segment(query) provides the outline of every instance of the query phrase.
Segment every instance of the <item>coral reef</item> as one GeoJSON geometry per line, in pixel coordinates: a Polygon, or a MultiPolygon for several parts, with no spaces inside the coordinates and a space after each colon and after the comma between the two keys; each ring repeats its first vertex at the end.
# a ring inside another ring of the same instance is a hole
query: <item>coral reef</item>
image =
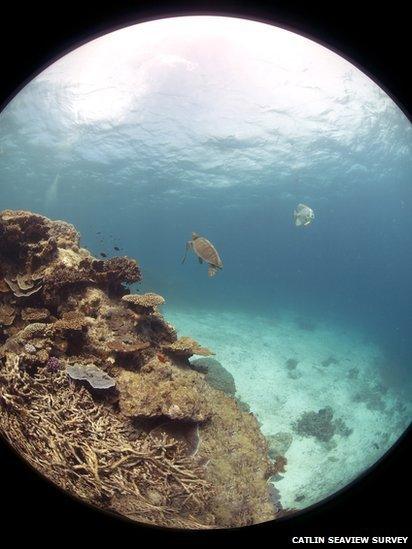
{"type": "Polygon", "coordinates": [[[234,378],[217,360],[208,357],[206,358],[200,358],[189,361],[192,369],[205,375],[206,382],[216,389],[220,390],[229,395],[234,396],[236,393],[236,387],[234,378]]]}
{"type": "Polygon", "coordinates": [[[285,458],[271,462],[266,441],[253,414],[232,397],[234,387],[226,372],[225,392],[217,389],[211,375],[197,371],[188,361],[192,355],[211,356],[212,352],[188,337],[177,338],[174,328],[164,320],[156,308],[165,301],[155,294],[131,296],[127,285],[141,280],[141,272],[135,260],[126,257],[98,260],[80,245],[80,236],[72,225],[27,212],[6,210],[0,213],[0,433],[38,471],[68,492],[97,506],[141,522],[171,527],[194,528],[236,527],[270,520],[283,514],[267,479],[285,469],[285,458]]]}
{"type": "Polygon", "coordinates": [[[328,406],[321,409],[317,412],[312,411],[303,413],[301,417],[293,424],[293,428],[296,433],[302,436],[313,437],[322,442],[329,442],[335,434],[338,434],[345,437],[349,436],[353,432],[350,428],[349,429],[341,418],[333,420],[334,413],[332,407],[328,406]]]}
{"type": "Polygon", "coordinates": [[[163,363],[155,356],[137,372],[122,370],[117,377],[117,385],[120,392],[119,404],[122,412],[127,416],[144,418],[163,417],[187,421],[202,422],[209,418],[211,413],[210,407],[205,394],[208,388],[206,383],[197,375],[193,372],[179,369],[170,362],[163,363]]]}

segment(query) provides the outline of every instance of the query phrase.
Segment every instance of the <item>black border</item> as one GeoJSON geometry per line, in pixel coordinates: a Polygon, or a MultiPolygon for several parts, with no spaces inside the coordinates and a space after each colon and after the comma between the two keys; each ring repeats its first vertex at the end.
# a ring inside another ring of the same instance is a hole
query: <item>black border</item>
{"type": "MultiPolygon", "coordinates": [[[[409,38],[411,30],[404,2],[397,0],[383,7],[372,1],[321,2],[316,0],[257,2],[245,1],[166,1],[158,0],[98,2],[73,0],[52,5],[43,2],[26,5],[8,5],[1,8],[2,31],[0,35],[1,52],[0,105],[4,106],[24,84],[49,64],[80,44],[109,31],[144,20],[174,15],[214,14],[244,17],[278,25],[313,39],[347,58],[370,76],[388,93],[410,118],[412,113],[409,81],[409,38]]],[[[273,543],[290,543],[292,535],[402,535],[408,535],[410,518],[408,506],[402,503],[402,495],[410,481],[409,467],[411,443],[410,429],[394,448],[375,466],[350,486],[328,500],[295,517],[244,529],[224,532],[215,531],[204,533],[176,532],[147,528],[114,518],[77,502],[37,475],[10,450],[4,442],[0,441],[0,470],[2,523],[15,519],[22,525],[17,533],[20,540],[40,541],[47,544],[48,532],[58,529],[62,540],[83,543],[88,540],[98,544],[114,534],[120,541],[127,533],[135,537],[136,543],[148,538],[153,542],[166,542],[170,545],[190,546],[215,544],[218,540],[234,544],[241,540],[258,541],[268,534],[273,543]]]]}

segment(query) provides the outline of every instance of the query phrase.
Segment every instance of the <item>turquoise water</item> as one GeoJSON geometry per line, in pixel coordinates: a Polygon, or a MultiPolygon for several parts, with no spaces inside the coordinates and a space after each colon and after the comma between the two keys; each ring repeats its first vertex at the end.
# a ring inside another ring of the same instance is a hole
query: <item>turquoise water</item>
{"type": "Polygon", "coordinates": [[[258,416],[264,435],[293,431],[293,442],[286,455],[290,464],[279,486],[284,505],[306,507],[342,487],[377,460],[395,442],[410,422],[412,339],[411,291],[412,269],[412,137],[411,124],[395,104],[375,83],[346,61],[318,45],[286,31],[247,21],[205,17],[182,18],[138,25],[103,37],[67,55],[30,82],[0,114],[0,208],[26,209],[73,223],[81,232],[83,245],[96,254],[136,256],[145,276],[139,291],[154,291],[166,297],[165,314],[183,335],[191,335],[216,352],[216,357],[235,377],[238,393],[258,416]],[[294,432],[293,423],[302,413],[328,406],[353,430],[347,438],[336,436],[329,446],[294,432]],[[185,245],[193,230],[214,242],[225,266],[213,279],[191,253],[181,265],[185,245]],[[302,201],[315,211],[315,221],[307,229],[293,226],[293,209],[302,201]],[[292,377],[284,364],[292,357],[299,362],[292,377]],[[331,357],[336,360],[326,367],[321,363],[331,357]]]}

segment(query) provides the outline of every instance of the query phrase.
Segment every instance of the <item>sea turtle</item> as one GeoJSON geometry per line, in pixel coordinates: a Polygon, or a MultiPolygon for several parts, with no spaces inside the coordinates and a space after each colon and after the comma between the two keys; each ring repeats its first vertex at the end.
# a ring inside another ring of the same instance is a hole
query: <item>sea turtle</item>
{"type": "Polygon", "coordinates": [[[212,277],[216,274],[218,270],[223,268],[223,264],[217,251],[211,242],[205,238],[200,236],[196,233],[192,233],[192,239],[186,243],[186,249],[185,254],[182,260],[182,264],[186,259],[188,250],[192,249],[198,257],[199,263],[203,264],[203,260],[209,265],[208,270],[208,276],[212,277]]]}
{"type": "Polygon", "coordinates": [[[307,226],[311,224],[315,216],[313,210],[308,206],[304,204],[299,204],[294,211],[294,221],[296,226],[307,226]]]}

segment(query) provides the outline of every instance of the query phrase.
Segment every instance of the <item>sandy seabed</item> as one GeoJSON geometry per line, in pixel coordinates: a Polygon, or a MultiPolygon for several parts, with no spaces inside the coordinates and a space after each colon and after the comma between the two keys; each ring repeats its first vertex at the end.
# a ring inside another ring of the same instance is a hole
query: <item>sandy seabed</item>
{"type": "Polygon", "coordinates": [[[293,434],[293,441],[286,453],[287,463],[286,471],[276,484],[285,508],[304,508],[329,496],[349,483],[378,460],[396,441],[407,427],[411,416],[411,405],[398,389],[389,386],[382,377],[378,365],[383,362],[380,349],[356,330],[352,332],[330,323],[297,318],[290,310],[272,317],[251,315],[240,311],[184,310],[168,306],[163,313],[180,333],[189,333],[216,353],[215,358],[234,376],[237,389],[236,396],[247,402],[259,421],[264,435],[269,436],[280,432],[293,434]],[[328,406],[332,407],[335,419],[341,419],[351,432],[347,436],[337,433],[327,442],[297,433],[294,424],[306,412],[319,410],[328,406]]]}

